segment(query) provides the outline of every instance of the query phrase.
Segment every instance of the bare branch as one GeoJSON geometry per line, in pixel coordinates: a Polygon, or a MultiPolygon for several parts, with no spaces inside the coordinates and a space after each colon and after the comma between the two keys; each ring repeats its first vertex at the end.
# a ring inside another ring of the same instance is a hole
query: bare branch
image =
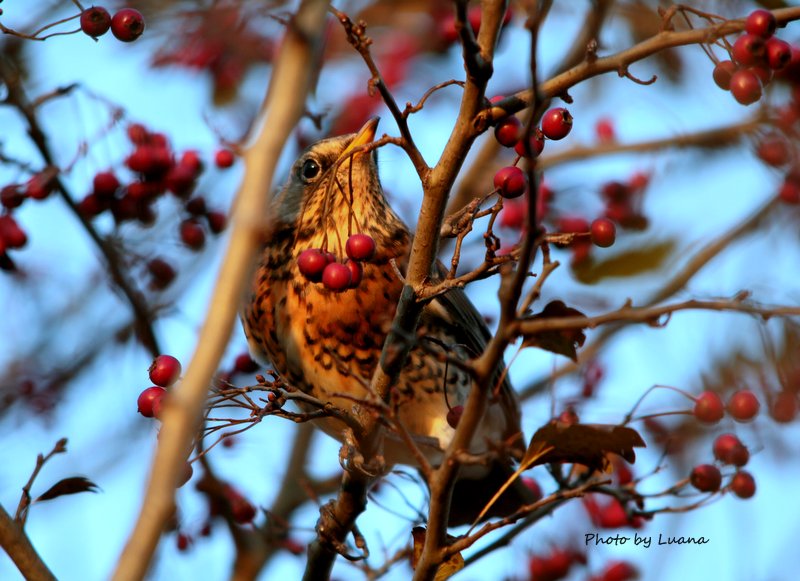
{"type": "Polygon", "coordinates": [[[246,172],[237,198],[229,247],[220,272],[206,321],[202,329],[197,348],[183,381],[172,394],[163,412],[163,427],[143,506],[135,528],[117,564],[114,579],[119,581],[144,577],[165,523],[172,511],[176,486],[183,461],[191,447],[191,441],[202,412],[209,382],[227,345],[244,288],[255,259],[258,246],[263,234],[270,185],[283,146],[295,125],[303,115],[305,96],[310,89],[319,51],[327,6],[323,0],[304,0],[289,25],[275,67],[263,108],[264,120],[254,142],[245,151],[246,172]]]}

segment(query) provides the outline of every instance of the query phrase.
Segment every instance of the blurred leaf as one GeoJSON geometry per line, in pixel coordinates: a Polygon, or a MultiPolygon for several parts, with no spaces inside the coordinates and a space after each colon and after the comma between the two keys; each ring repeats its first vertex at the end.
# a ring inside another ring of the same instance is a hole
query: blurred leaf
{"type": "Polygon", "coordinates": [[[583,284],[594,284],[605,278],[614,277],[622,278],[636,276],[661,268],[672,254],[675,247],[675,241],[670,239],[647,246],[640,246],[602,261],[593,261],[582,264],[572,270],[575,276],[583,284]]]}
{"type": "MultiPolygon", "coordinates": [[[[583,345],[586,337],[582,329],[565,329],[563,330],[545,331],[532,335],[525,336],[521,347],[538,347],[545,350],[568,357],[577,362],[577,348],[583,345]]],[[[542,312],[527,318],[533,320],[549,318],[580,317],[585,316],[582,312],[566,306],[562,301],[556,300],[547,304],[542,312]]]]}
{"type": "MultiPolygon", "coordinates": [[[[459,553],[455,553],[446,561],[440,565],[433,580],[436,581],[445,581],[465,567],[463,556],[459,553]]],[[[422,553],[426,537],[427,530],[423,527],[419,526],[412,529],[413,547],[413,552],[411,562],[412,569],[416,569],[418,563],[422,553]]],[[[447,542],[452,543],[457,538],[447,534],[447,542]]]]}
{"type": "Polygon", "coordinates": [[[59,481],[44,493],[37,498],[35,502],[50,500],[61,496],[86,492],[97,492],[98,486],[84,477],[69,477],[59,481]]]}
{"type": "Polygon", "coordinates": [[[624,426],[593,424],[566,424],[552,420],[536,431],[529,444],[526,456],[533,455],[537,457],[529,466],[559,462],[564,462],[582,464],[596,470],[605,470],[609,462],[606,454],[617,454],[630,463],[635,462],[635,453],[633,448],[647,446],[636,430],[624,426]]]}

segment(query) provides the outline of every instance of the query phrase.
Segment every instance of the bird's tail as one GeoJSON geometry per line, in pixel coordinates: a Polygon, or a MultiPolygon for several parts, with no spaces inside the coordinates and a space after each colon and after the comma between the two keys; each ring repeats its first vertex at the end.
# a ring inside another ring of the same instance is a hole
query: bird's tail
{"type": "MultiPolygon", "coordinates": [[[[477,519],[481,512],[513,474],[514,470],[510,464],[500,461],[496,461],[490,466],[489,471],[478,478],[470,478],[466,476],[459,477],[454,486],[452,495],[448,526],[456,526],[473,523],[477,519]]],[[[481,520],[489,518],[502,518],[510,515],[527,505],[532,504],[538,500],[533,491],[526,486],[520,478],[516,478],[491,506],[481,520]]]]}

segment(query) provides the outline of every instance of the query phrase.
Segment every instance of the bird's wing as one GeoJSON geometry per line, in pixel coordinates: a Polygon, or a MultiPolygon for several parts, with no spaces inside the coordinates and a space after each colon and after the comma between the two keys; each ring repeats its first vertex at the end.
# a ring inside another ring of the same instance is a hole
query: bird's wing
{"type": "MultiPolygon", "coordinates": [[[[480,356],[491,337],[491,333],[481,315],[461,288],[455,287],[431,301],[429,308],[453,326],[458,332],[459,340],[474,357],[480,356]]],[[[518,398],[508,378],[504,363],[501,360],[492,378],[492,391],[497,394],[497,399],[490,395],[490,402],[500,406],[505,416],[507,427],[504,437],[508,439],[514,438],[514,447],[524,449],[524,440],[521,436],[520,409],[518,398]],[[497,387],[497,381],[502,381],[501,386],[497,387]]],[[[438,262],[436,278],[444,278],[446,271],[444,265],[438,262]]]]}

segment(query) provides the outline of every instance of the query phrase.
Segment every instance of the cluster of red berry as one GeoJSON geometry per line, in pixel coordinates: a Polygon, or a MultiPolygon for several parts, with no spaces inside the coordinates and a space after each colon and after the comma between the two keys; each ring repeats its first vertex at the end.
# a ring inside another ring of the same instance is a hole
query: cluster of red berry
{"type": "MultiPolygon", "coordinates": [[[[197,151],[191,150],[185,151],[178,160],[165,134],[150,131],[140,124],[131,124],[126,131],[134,149],[125,161],[125,165],[136,176],[124,186],[113,171],[98,172],[93,179],[93,189],[77,206],[86,218],[94,218],[109,210],[117,224],[134,220],[146,226],[154,223],[156,216],[154,206],[157,200],[169,191],[182,201],[186,215],[179,227],[179,234],[183,243],[192,250],[199,250],[204,247],[206,238],[206,226],[212,234],[219,234],[225,229],[227,219],[224,213],[208,208],[203,196],[192,196],[204,165],[197,151]]],[[[153,290],[162,290],[170,284],[176,275],[171,265],[163,259],[156,258],[147,263],[151,278],[150,285],[153,290]]],[[[217,151],[215,158],[217,167],[226,168],[233,164],[234,156],[228,149],[217,151]]]]}
{"type": "Polygon", "coordinates": [[[798,51],[788,43],[774,36],[776,20],[773,14],[767,10],[757,9],[748,16],[745,23],[745,33],[737,38],[730,51],[732,59],[719,62],[715,67],[713,73],[714,80],[719,87],[730,92],[740,104],[749,105],[758,101],[762,96],[762,88],[770,83],[775,73],[785,70],[795,58],[800,59],[800,54],[794,55],[798,51]]]}
{"type": "Polygon", "coordinates": [[[636,171],[626,182],[614,181],[609,181],[602,186],[600,193],[605,202],[604,216],[626,229],[640,230],[644,229],[648,222],[641,209],[642,195],[649,182],[649,176],[645,173],[636,171]]]}
{"type": "Polygon", "coordinates": [[[713,424],[719,422],[724,416],[726,410],[736,421],[747,422],[753,419],[759,413],[760,405],[757,397],[749,390],[739,390],[732,395],[727,404],[727,409],[723,404],[721,397],[715,391],[705,391],[695,398],[695,404],[693,412],[694,416],[703,423],[713,424]]]}
{"type": "MultiPolygon", "coordinates": [[[[536,157],[544,150],[545,138],[552,140],[560,140],[567,136],[572,128],[573,120],[568,110],[564,108],[554,108],[547,111],[543,116],[541,122],[541,127],[534,128],[529,138],[525,140],[525,132],[521,122],[516,116],[510,115],[498,121],[495,127],[495,139],[504,147],[513,147],[519,157],[536,157]]],[[[494,186],[502,197],[509,199],[517,198],[525,193],[528,187],[527,175],[515,165],[504,167],[497,171],[494,177],[494,186]]],[[[502,96],[492,98],[493,103],[502,100],[502,96]]]]}
{"type": "Polygon", "coordinates": [[[627,527],[638,529],[644,525],[644,520],[641,516],[629,514],[624,505],[617,498],[611,497],[606,502],[602,504],[598,502],[596,494],[589,494],[583,498],[583,504],[588,514],[593,525],[601,529],[617,529],[627,527]]]}
{"type": "MultiPolygon", "coordinates": [[[[209,496],[209,518],[204,521],[195,535],[182,528],[177,528],[177,517],[175,529],[176,548],[181,552],[189,550],[195,542],[197,537],[209,537],[212,533],[212,525],[214,517],[225,515],[237,524],[244,525],[251,523],[257,514],[257,508],[234,486],[226,482],[216,489],[213,494],[209,496]]],[[[285,539],[279,544],[291,552],[303,553],[304,548],[295,541],[290,539],[285,539]]],[[[200,481],[196,487],[203,492],[210,492],[200,481]]]]}
{"type": "Polygon", "coordinates": [[[771,116],[774,129],[769,130],[758,136],[755,143],[755,151],[758,157],[766,164],[781,171],[783,175],[783,181],[779,190],[779,198],[786,203],[796,205],[800,204],[800,48],[793,53],[797,55],[797,63],[794,74],[787,77],[791,84],[791,96],[788,102],[780,106],[775,107],[771,116]]]}
{"type": "MultiPolygon", "coordinates": [[[[143,390],[137,398],[137,406],[138,412],[147,418],[159,418],[161,413],[164,400],[168,393],[167,389],[176,383],[180,377],[182,369],[178,359],[170,355],[162,354],[155,358],[148,370],[150,380],[154,385],[143,390]]],[[[190,480],[193,474],[193,469],[190,463],[186,462],[177,487],[181,487],[190,480]]]]}
{"type": "Polygon", "coordinates": [[[273,39],[263,35],[257,26],[252,25],[259,20],[243,10],[242,3],[236,2],[214,3],[203,10],[198,10],[182,15],[176,31],[166,39],[166,45],[155,54],[153,61],[154,67],[175,66],[206,72],[210,75],[213,86],[215,102],[220,104],[235,96],[239,85],[253,65],[271,62],[275,51],[273,39]]]}
{"type": "Polygon", "coordinates": [[[338,292],[358,287],[363,277],[363,268],[361,263],[371,260],[375,256],[376,246],[374,239],[366,234],[358,233],[350,236],[345,245],[345,252],[348,258],[343,262],[337,262],[336,257],[333,253],[317,248],[307,249],[301,252],[297,259],[297,263],[300,273],[311,282],[321,282],[327,289],[338,292]]]}
{"type": "MultiPolygon", "coordinates": [[[[706,390],[695,399],[694,416],[703,423],[718,423],[724,416],[726,410],[737,422],[747,422],[753,420],[759,412],[760,406],[759,400],[752,391],[744,389],[733,393],[725,407],[718,393],[706,390]]],[[[755,481],[752,475],[741,468],[749,462],[750,452],[735,434],[725,433],[716,438],[712,447],[714,457],[722,464],[734,466],[736,470],[728,485],[728,489],[740,498],[751,498],[755,493],[755,481]]],[[[718,466],[711,464],[701,464],[693,468],[688,481],[700,492],[718,492],[722,484],[722,474],[718,466]]]]}
{"type": "Polygon", "coordinates": [[[144,31],[145,23],[142,14],[137,10],[130,8],[125,8],[118,11],[113,16],[102,6],[93,6],[81,12],[80,19],[81,29],[86,35],[97,38],[107,33],[109,29],[118,40],[125,42],[132,42],[139,38],[144,31]]]}
{"type": "Polygon", "coordinates": [[[55,186],[55,178],[57,173],[54,168],[48,168],[34,175],[24,184],[9,184],[0,189],[0,204],[4,212],[0,217],[0,269],[9,271],[14,270],[15,266],[7,251],[19,249],[27,244],[28,237],[25,231],[13,216],[13,210],[19,207],[28,199],[40,201],[49,197],[55,186]]]}

